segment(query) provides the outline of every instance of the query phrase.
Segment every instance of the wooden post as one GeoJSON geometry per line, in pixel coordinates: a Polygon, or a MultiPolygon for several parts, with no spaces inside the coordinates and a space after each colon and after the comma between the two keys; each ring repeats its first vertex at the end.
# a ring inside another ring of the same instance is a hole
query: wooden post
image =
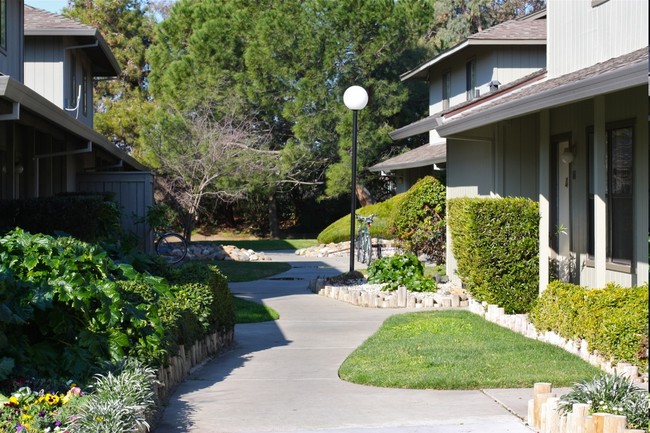
{"type": "Polygon", "coordinates": [[[586,433],[586,418],[589,414],[590,404],[576,403],[573,406],[572,411],[568,420],[567,431],[575,433],[586,433]]]}
{"type": "Polygon", "coordinates": [[[559,433],[560,426],[559,423],[559,413],[558,408],[559,398],[555,397],[547,398],[546,404],[545,425],[546,429],[545,430],[546,433],[559,433]]]}
{"type": "Polygon", "coordinates": [[[552,383],[535,383],[533,390],[534,396],[533,421],[532,425],[536,431],[540,431],[541,425],[541,406],[547,399],[551,397],[555,397],[556,395],[551,393],[552,387],[552,383]]]}
{"type": "Polygon", "coordinates": [[[585,419],[585,433],[595,433],[595,427],[594,420],[592,416],[586,416],[585,419]]]}
{"type": "Polygon", "coordinates": [[[604,419],[603,433],[623,433],[625,429],[626,425],[626,417],[621,415],[605,414],[604,419]]]}

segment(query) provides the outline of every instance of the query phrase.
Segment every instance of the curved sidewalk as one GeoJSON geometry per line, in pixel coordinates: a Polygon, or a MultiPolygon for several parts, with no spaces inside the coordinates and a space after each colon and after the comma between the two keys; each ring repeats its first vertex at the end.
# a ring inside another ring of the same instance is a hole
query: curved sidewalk
{"type": "Polygon", "coordinates": [[[334,275],[348,269],[349,258],[318,258],[297,256],[290,253],[269,253],[274,261],[284,261],[293,264],[290,271],[264,280],[230,284],[232,292],[239,296],[263,302],[277,310],[281,316],[278,321],[235,326],[235,347],[219,357],[204,364],[176,389],[154,433],[196,432],[201,433],[321,432],[346,433],[531,433],[520,417],[525,416],[527,400],[532,398],[532,390],[496,390],[448,391],[393,389],[361,386],[341,381],[337,374],[339,366],[352,351],[377,330],[386,318],[409,310],[371,309],[357,307],[313,294],[307,290],[308,281],[317,277],[334,275]]]}

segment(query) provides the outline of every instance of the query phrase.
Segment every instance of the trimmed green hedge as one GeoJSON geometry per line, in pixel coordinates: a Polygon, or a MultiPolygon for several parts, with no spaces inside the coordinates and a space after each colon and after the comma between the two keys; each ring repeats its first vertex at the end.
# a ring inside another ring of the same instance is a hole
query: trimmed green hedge
{"type": "Polygon", "coordinates": [[[120,210],[110,194],[87,194],[80,193],[62,195],[51,197],[0,201],[0,233],[4,233],[18,226],[28,232],[52,235],[62,232],[81,240],[91,242],[114,238],[120,233],[120,210]]]}
{"type": "Polygon", "coordinates": [[[430,175],[421,179],[406,192],[403,199],[395,209],[393,231],[405,250],[417,255],[424,254],[435,263],[440,264],[445,262],[446,228],[445,212],[446,208],[446,187],[438,180],[430,175]]]}
{"type": "Polygon", "coordinates": [[[453,252],[457,261],[458,273],[470,294],[477,300],[499,305],[509,314],[528,312],[538,294],[539,251],[538,240],[539,211],[537,203],[531,200],[522,198],[457,198],[448,201],[448,223],[451,231],[453,252]]]}
{"type": "Polygon", "coordinates": [[[584,339],[588,342],[590,350],[596,350],[602,355],[617,361],[629,362],[646,370],[648,360],[646,355],[648,336],[648,284],[640,287],[624,288],[611,283],[605,289],[588,289],[572,284],[555,281],[551,283],[538,299],[529,314],[529,318],[539,331],[552,331],[564,338],[573,340],[584,339]]]}
{"type": "MultiPolygon", "coordinates": [[[[365,216],[372,214],[376,214],[371,229],[371,237],[393,238],[391,230],[393,225],[394,209],[400,205],[401,201],[404,197],[404,194],[399,194],[385,201],[357,209],[357,214],[365,216]]],[[[325,244],[350,240],[350,215],[348,214],[328,226],[318,235],[317,240],[320,244],[325,244]]]]}

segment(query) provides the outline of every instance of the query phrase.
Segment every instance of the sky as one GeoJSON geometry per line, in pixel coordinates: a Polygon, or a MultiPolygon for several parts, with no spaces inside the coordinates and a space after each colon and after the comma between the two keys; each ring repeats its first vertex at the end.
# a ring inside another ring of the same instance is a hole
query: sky
{"type": "Polygon", "coordinates": [[[67,0],[25,0],[25,4],[34,7],[46,10],[52,12],[56,13],[60,13],[63,7],[67,6],[67,0]]]}

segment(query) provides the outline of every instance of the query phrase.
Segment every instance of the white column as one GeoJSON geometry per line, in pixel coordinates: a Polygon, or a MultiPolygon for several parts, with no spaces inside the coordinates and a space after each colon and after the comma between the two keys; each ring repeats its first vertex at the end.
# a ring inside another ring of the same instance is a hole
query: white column
{"type": "Polygon", "coordinates": [[[600,95],[594,99],[594,148],[593,157],[594,177],[593,181],[594,189],[594,248],[595,276],[594,283],[596,288],[603,288],[606,283],[606,268],[607,234],[606,215],[607,211],[606,200],[607,173],[606,166],[607,151],[606,138],[605,111],[605,96],[600,95]]]}
{"type": "MultiPolygon", "coordinates": [[[[634,188],[633,205],[635,217],[634,224],[634,256],[636,263],[636,270],[633,269],[636,275],[636,280],[633,284],[640,285],[649,281],[648,251],[647,238],[648,234],[649,208],[649,198],[648,194],[649,188],[648,162],[649,158],[648,150],[649,146],[648,139],[649,135],[648,126],[648,119],[643,115],[638,115],[636,122],[634,136],[635,137],[634,148],[634,188]]],[[[637,113],[644,113],[647,106],[647,99],[643,93],[639,93],[638,105],[637,113]]]]}
{"type": "Polygon", "coordinates": [[[550,220],[550,206],[549,202],[550,192],[550,118],[548,109],[540,112],[539,121],[540,121],[539,132],[540,141],[539,146],[539,204],[540,212],[539,235],[539,293],[543,292],[549,284],[549,268],[550,250],[549,246],[550,232],[549,222],[550,220]]]}

